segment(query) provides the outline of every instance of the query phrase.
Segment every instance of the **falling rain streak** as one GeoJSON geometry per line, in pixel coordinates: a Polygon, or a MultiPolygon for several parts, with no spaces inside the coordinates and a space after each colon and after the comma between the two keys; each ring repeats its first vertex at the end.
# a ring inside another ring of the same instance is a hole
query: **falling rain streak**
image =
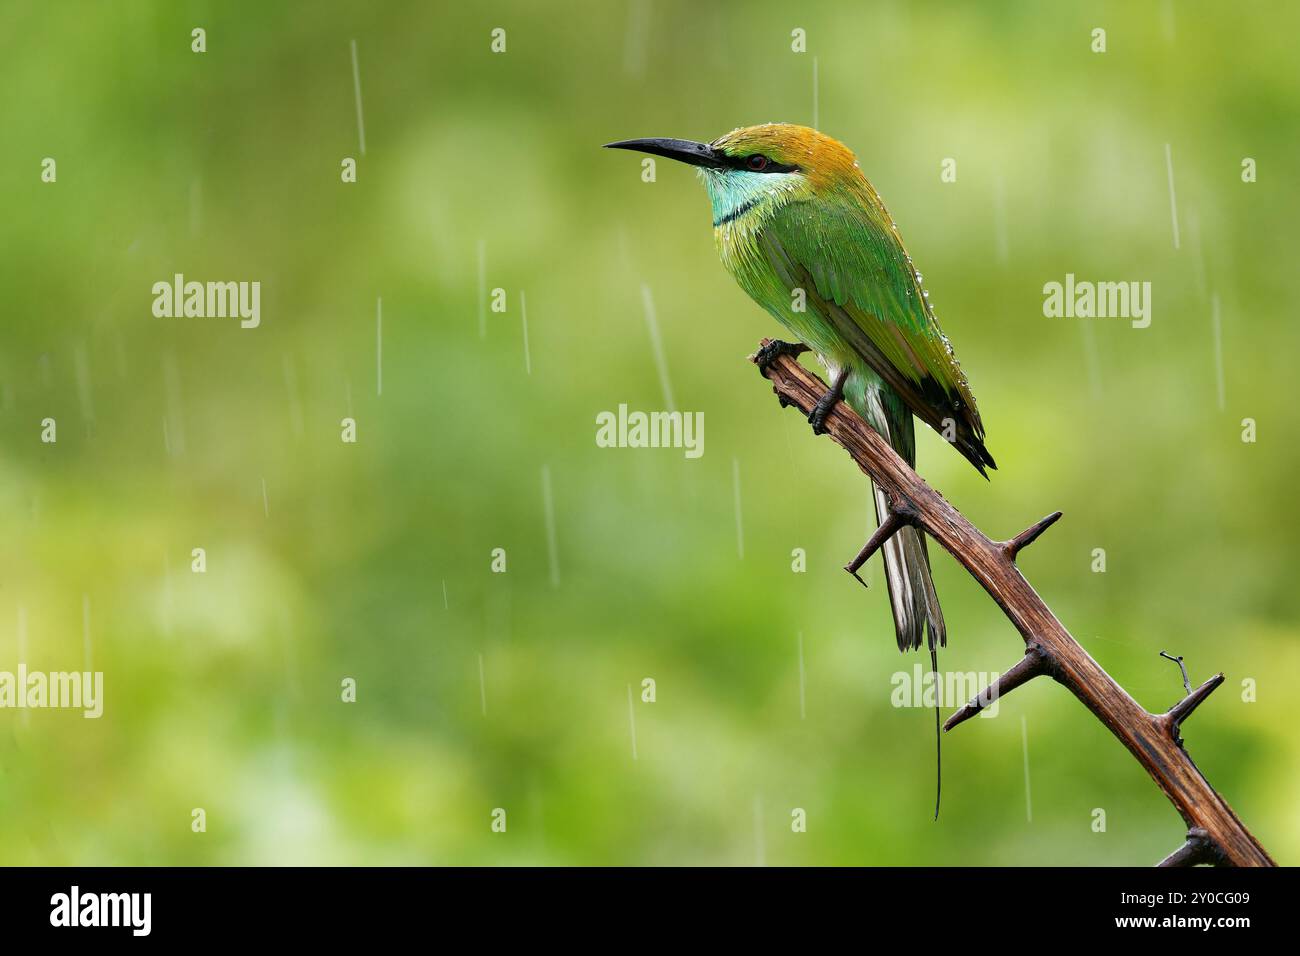
{"type": "Polygon", "coordinates": [[[734,508],[736,528],[738,557],[743,560],[744,556],[744,539],[742,513],[740,478],[740,468],[738,459],[733,457],[733,478],[734,508]]]}
{"type": "Polygon", "coordinates": [[[376,370],[377,396],[382,396],[383,390],[383,370],[382,366],[383,350],[382,297],[377,297],[376,337],[376,370]]]}
{"type": "Polygon", "coordinates": [[[164,552],[164,559],[162,597],[160,613],[162,631],[168,639],[173,636],[172,623],[172,576],[170,566],[170,557],[164,552]]]}
{"type": "Polygon", "coordinates": [[[631,749],[633,762],[638,760],[637,740],[635,718],[634,699],[632,687],[631,683],[627,683],[627,690],[628,711],[630,730],[631,749]]]}
{"type": "Polygon", "coordinates": [[[1180,235],[1177,211],[1177,205],[1174,181],[1174,174],[1172,160],[1171,144],[1165,143],[1165,152],[1171,213],[1173,244],[1175,250],[1180,250],[1180,235]]]}
{"type": "Polygon", "coordinates": [[[1218,408],[1221,412],[1225,410],[1225,382],[1222,343],[1222,330],[1220,300],[1216,293],[1212,298],[1212,321],[1218,408]]]}
{"type": "Polygon", "coordinates": [[[520,303],[522,320],[523,345],[526,374],[531,375],[531,359],[529,341],[529,333],[525,293],[521,289],[520,294],[520,303]]]}
{"type": "Polygon", "coordinates": [[[17,609],[17,632],[18,662],[21,666],[27,662],[28,646],[27,611],[25,606],[19,605],[17,609]]]}
{"type": "Polygon", "coordinates": [[[1186,215],[1188,233],[1193,253],[1193,262],[1196,290],[1202,301],[1208,297],[1208,290],[1204,249],[1201,239],[1199,218],[1195,210],[1189,210],[1186,215]]]}
{"type": "Polygon", "coordinates": [[[83,635],[83,651],[85,664],[84,669],[88,672],[93,671],[93,660],[90,617],[90,599],[89,594],[83,592],[82,601],[83,635]]]}
{"type": "MultiPolygon", "coordinates": [[[[27,611],[25,606],[19,605],[17,611],[17,628],[18,662],[20,668],[25,667],[28,659],[28,644],[27,611]]],[[[29,726],[29,708],[21,708],[21,722],[24,727],[29,726]]]]}
{"type": "Polygon", "coordinates": [[[797,638],[798,650],[799,685],[799,694],[800,716],[801,720],[806,720],[806,690],[803,633],[800,631],[797,638]]]}
{"type": "Polygon", "coordinates": [[[550,580],[552,588],[558,588],[560,583],[560,572],[559,568],[552,487],[550,470],[548,465],[543,465],[541,475],[543,500],[550,580]]]}
{"type": "Polygon", "coordinates": [[[350,43],[353,78],[360,152],[364,158],[366,152],[364,122],[363,118],[361,86],[357,45],[356,40],[352,39],[350,43]]]}
{"type": "Polygon", "coordinates": [[[651,291],[647,284],[642,284],[641,289],[645,319],[651,342],[652,352],[659,376],[665,407],[670,412],[676,411],[666,360],[651,291]]]}
{"type": "Polygon", "coordinates": [[[1001,173],[997,173],[993,179],[994,197],[993,221],[994,225],[996,257],[999,263],[1006,263],[1009,259],[1009,249],[1007,219],[1007,205],[1005,181],[1001,173]]]}
{"type": "Polygon", "coordinates": [[[820,129],[819,108],[819,61],[818,57],[814,56],[812,69],[813,103],[813,121],[812,125],[814,129],[820,129]]]}
{"type": "Polygon", "coordinates": [[[645,65],[645,36],[648,28],[650,0],[630,0],[628,8],[627,30],[625,35],[624,58],[625,73],[637,79],[643,74],[645,65]]]}
{"type": "Polygon", "coordinates": [[[486,241],[480,238],[477,243],[477,284],[478,288],[477,307],[479,334],[480,338],[485,338],[487,329],[486,308],[487,289],[486,284],[486,241]]]}
{"type": "Polygon", "coordinates": [[[1024,774],[1024,779],[1026,795],[1026,806],[1027,822],[1032,823],[1032,806],[1030,786],[1030,778],[1027,733],[1027,723],[1026,716],[1021,715],[1024,774]]]}
{"type": "Polygon", "coordinates": [[[189,201],[189,225],[191,238],[197,238],[201,229],[202,197],[202,184],[200,179],[196,178],[191,182],[189,201]]]}

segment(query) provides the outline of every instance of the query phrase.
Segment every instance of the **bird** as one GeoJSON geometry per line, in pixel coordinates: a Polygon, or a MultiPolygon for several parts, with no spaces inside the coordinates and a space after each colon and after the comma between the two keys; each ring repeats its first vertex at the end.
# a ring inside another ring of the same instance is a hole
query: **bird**
{"type": "MultiPolygon", "coordinates": [[[[785,122],[740,127],[708,143],[670,138],[631,139],[605,144],[609,148],[638,151],[696,166],[710,200],[715,243],[723,265],[744,291],[796,339],[769,341],[754,358],[762,372],[779,356],[813,353],[824,367],[831,385],[807,416],[815,433],[822,434],[830,411],[841,399],[878,432],[912,468],[916,463],[914,418],[935,429],[986,478],[996,463],[984,444],[984,428],[971,390],[891,214],[848,146],[818,130],[785,122]]],[[[937,675],[937,648],[948,644],[945,623],[934,585],[924,536],[918,528],[906,523],[880,548],[899,651],[929,647],[933,674],[937,675]]],[[[888,495],[872,486],[877,521],[883,524],[892,510],[888,495]]]]}

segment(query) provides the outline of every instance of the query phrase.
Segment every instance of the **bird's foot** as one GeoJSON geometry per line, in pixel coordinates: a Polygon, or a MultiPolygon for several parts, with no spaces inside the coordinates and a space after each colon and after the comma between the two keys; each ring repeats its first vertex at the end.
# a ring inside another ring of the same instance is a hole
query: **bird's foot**
{"type": "Polygon", "coordinates": [[[835,404],[842,398],[847,372],[841,372],[836,378],[833,385],[824,393],[810,412],[807,418],[815,435],[826,434],[828,430],[825,426],[825,421],[835,404]]]}
{"type": "Polygon", "coordinates": [[[824,423],[834,403],[834,398],[830,401],[827,400],[831,393],[827,392],[817,403],[807,417],[808,422],[812,425],[814,435],[826,434],[827,430],[824,423]]]}
{"type": "Polygon", "coordinates": [[[801,343],[792,343],[779,340],[771,340],[761,347],[755,355],[753,359],[761,374],[766,377],[768,368],[778,357],[783,356],[796,357],[809,350],[807,346],[801,343]]]}

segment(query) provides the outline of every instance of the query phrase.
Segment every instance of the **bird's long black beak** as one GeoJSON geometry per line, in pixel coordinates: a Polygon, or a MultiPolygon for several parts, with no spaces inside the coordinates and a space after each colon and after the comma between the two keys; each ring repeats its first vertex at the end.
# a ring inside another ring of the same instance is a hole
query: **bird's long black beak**
{"type": "Polygon", "coordinates": [[[686,140],[667,138],[646,138],[629,140],[605,144],[605,148],[628,149],[665,157],[692,165],[710,168],[721,168],[724,164],[721,153],[707,144],[686,140]]]}

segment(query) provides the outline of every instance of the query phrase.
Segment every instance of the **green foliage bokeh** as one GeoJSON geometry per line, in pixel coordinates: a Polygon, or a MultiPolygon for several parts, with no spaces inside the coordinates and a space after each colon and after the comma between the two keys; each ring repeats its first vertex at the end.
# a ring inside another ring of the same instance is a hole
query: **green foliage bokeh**
{"type": "MultiPolygon", "coordinates": [[[[1185,656],[1195,682],[1223,669],[1228,681],[1184,728],[1198,766],[1281,863],[1300,859],[1300,747],[1286,720],[1297,669],[1295,315],[1296,9],[1286,4],[629,3],[6,3],[0,10],[3,330],[0,334],[0,668],[81,669],[86,607],[93,667],[105,671],[105,714],[0,710],[0,862],[51,864],[1150,864],[1180,843],[1183,824],[1134,759],[1065,691],[1037,682],[944,739],[945,808],[933,823],[933,714],[890,705],[891,678],[922,660],[897,654],[878,566],[866,593],[838,570],[873,526],[867,484],[847,457],[777,402],[744,358],[774,327],[717,264],[704,194],[689,170],[661,160],[652,184],[633,155],[600,150],[602,142],[642,135],[710,139],[740,124],[813,121],[851,146],[893,213],[979,399],[998,470],[987,484],[933,433],[920,436],[919,471],[984,530],[1005,537],[1056,508],[1066,517],[1021,558],[1023,570],[1077,639],[1148,709],[1167,709],[1183,692],[1160,649],[1185,656]],[[664,407],[642,292],[650,291],[676,405],[705,415],[705,455],[595,447],[597,412],[664,407]],[[262,282],[262,324],[153,317],[151,285],[174,275],[262,282]],[[1043,317],[1042,287],[1065,277],[1153,283],[1153,324],[1043,317]],[[366,142],[360,155],[350,42],[357,41],[366,142]],[[1173,246],[1165,144],[1173,159],[1181,247],[1173,246]],[[542,471],[552,487],[556,568],[549,558],[542,471]],[[1214,301],[1222,324],[1223,408],[1218,402],[1214,301]],[[383,298],[383,389],[377,387],[376,305],[383,298]],[[483,289],[506,289],[507,312],[484,311],[483,289]],[[344,157],[358,160],[358,183],[339,181],[344,157]],[[39,441],[43,418],[58,420],[57,444],[39,441]],[[506,549],[508,572],[490,573],[491,549],[506,549]],[[207,29],[207,53],[190,52],[192,28],[207,29]],[[57,159],[57,183],[40,182],[42,158],[57,159]],[[357,419],[358,443],[339,441],[346,416],[357,419]],[[208,572],[190,573],[194,547],[206,549],[208,572]],[[791,832],[791,809],[807,811],[807,833],[791,832]],[[791,572],[792,549],[806,549],[807,573],[791,572]],[[1257,160],[1258,182],[1241,181],[1243,158],[1257,160]],[[495,807],[507,809],[507,833],[490,830],[495,807]],[[807,53],[791,52],[792,29],[806,30],[807,53]]],[[[942,668],[1005,671],[1021,647],[1007,620],[949,556],[932,550],[951,640],[942,668]]]]}

